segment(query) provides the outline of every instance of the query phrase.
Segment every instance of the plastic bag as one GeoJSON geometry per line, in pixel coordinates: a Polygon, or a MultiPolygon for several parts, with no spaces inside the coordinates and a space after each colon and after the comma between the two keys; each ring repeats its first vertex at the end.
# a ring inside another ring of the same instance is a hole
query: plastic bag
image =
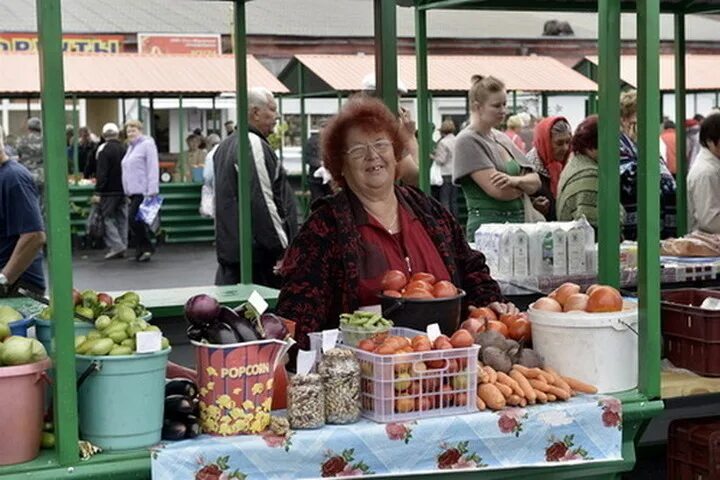
{"type": "Polygon", "coordinates": [[[88,217],[86,225],[86,232],[87,236],[94,240],[102,240],[104,236],[104,220],[101,209],[99,204],[93,204],[88,217]]]}
{"type": "Polygon", "coordinates": [[[146,224],[153,233],[157,233],[160,226],[160,211],[163,201],[163,197],[159,195],[155,195],[157,196],[145,197],[138,209],[136,216],[136,220],[141,221],[146,224]]]}
{"type": "Polygon", "coordinates": [[[214,218],[215,199],[213,190],[211,186],[206,184],[201,187],[201,201],[200,205],[199,210],[200,215],[207,217],[214,218]]]}
{"type": "Polygon", "coordinates": [[[430,169],[430,184],[434,186],[443,186],[443,179],[440,168],[434,161],[430,169]]]}

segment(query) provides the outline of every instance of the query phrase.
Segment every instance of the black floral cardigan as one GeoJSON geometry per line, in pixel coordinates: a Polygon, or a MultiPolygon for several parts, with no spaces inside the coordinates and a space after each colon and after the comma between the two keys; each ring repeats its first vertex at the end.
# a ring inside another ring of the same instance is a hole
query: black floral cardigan
{"type": "MultiPolygon", "coordinates": [[[[360,307],[358,297],[358,260],[361,250],[361,238],[354,224],[350,201],[351,191],[341,191],[333,196],[322,199],[313,204],[313,212],[303,226],[286,253],[281,270],[282,287],[276,310],[278,314],[296,322],[296,338],[300,348],[309,349],[308,333],[337,327],[340,313],[353,311],[360,307]]],[[[466,304],[482,306],[495,301],[504,301],[498,283],[492,279],[483,254],[470,248],[464,236],[463,230],[451,214],[437,202],[415,188],[396,186],[396,193],[400,202],[412,210],[424,226],[445,264],[453,282],[467,292],[466,304]]]]}

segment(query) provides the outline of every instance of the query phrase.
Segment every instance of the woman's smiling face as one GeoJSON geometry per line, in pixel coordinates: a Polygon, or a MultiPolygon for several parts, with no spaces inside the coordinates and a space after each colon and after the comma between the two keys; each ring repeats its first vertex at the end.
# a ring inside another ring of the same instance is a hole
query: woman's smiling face
{"type": "Polygon", "coordinates": [[[354,127],[348,130],[346,136],[346,149],[343,170],[343,175],[350,189],[356,193],[367,194],[392,187],[395,179],[397,161],[395,157],[392,141],[387,133],[381,131],[370,132],[354,127]]]}

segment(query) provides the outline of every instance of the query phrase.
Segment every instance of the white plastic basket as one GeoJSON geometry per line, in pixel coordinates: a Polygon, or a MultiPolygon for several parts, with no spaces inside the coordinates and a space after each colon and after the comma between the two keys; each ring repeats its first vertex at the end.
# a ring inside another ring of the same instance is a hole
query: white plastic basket
{"type": "MultiPolygon", "coordinates": [[[[477,389],[477,362],[479,346],[474,345],[466,348],[386,355],[375,354],[347,346],[354,351],[361,367],[361,404],[363,416],[380,423],[407,421],[424,418],[471,413],[477,411],[476,397],[477,389]]],[[[391,329],[391,335],[411,338],[424,332],[399,327],[391,329]]],[[[317,347],[318,353],[322,337],[320,333],[310,333],[311,348],[317,347]]]]}
{"type": "Polygon", "coordinates": [[[533,348],[545,358],[546,364],[560,373],[597,386],[599,393],[610,393],[628,390],[638,386],[638,320],[636,303],[626,301],[621,312],[601,313],[571,312],[559,313],[536,310],[530,306],[528,313],[532,326],[533,348]]]}

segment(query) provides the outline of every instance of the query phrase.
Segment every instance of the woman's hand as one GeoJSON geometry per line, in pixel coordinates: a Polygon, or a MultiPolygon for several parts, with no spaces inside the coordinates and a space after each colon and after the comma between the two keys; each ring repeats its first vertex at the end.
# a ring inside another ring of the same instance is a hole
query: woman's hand
{"type": "Polygon", "coordinates": [[[532,199],[532,203],[533,207],[545,216],[549,215],[550,207],[550,201],[544,196],[540,196],[532,199]]]}
{"type": "Polygon", "coordinates": [[[500,171],[496,171],[490,176],[490,180],[493,186],[499,189],[516,188],[518,187],[518,182],[516,177],[512,176],[500,171]]]}

